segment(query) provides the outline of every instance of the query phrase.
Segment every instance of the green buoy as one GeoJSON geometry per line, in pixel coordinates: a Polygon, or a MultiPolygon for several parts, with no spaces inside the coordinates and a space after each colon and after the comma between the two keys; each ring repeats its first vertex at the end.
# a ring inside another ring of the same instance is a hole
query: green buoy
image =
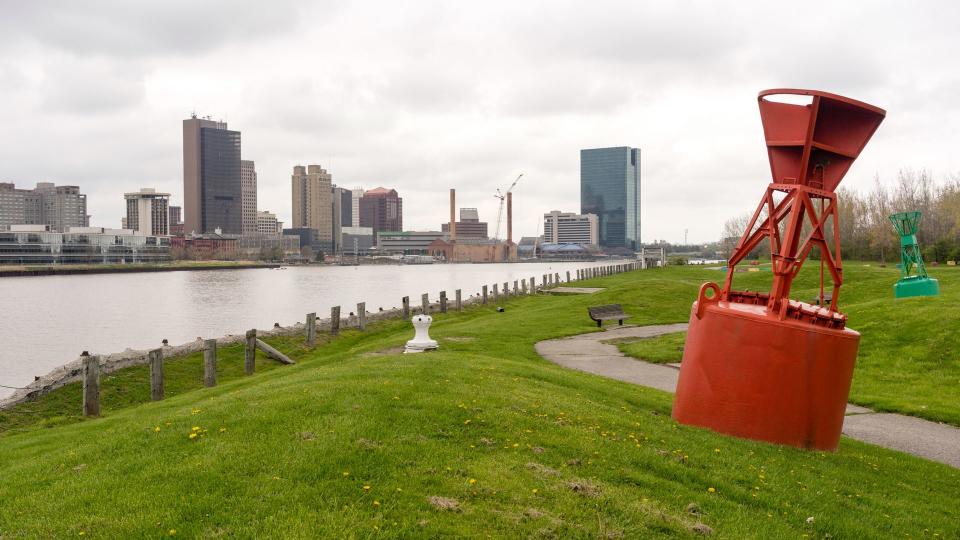
{"type": "Polygon", "coordinates": [[[935,296],[939,294],[939,285],[937,280],[929,277],[925,268],[916,237],[916,232],[921,216],[921,211],[895,213],[888,217],[901,237],[901,278],[894,286],[895,298],[901,298],[923,296],[935,296]]]}

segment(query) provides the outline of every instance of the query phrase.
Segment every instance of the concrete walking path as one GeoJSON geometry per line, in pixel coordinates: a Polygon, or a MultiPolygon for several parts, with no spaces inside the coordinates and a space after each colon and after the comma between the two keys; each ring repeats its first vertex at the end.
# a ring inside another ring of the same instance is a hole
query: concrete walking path
{"type": "MultiPolygon", "coordinates": [[[[665,334],[686,331],[687,324],[612,327],[604,331],[545,341],[536,344],[536,351],[544,358],[562,366],[672,393],[675,392],[679,371],[679,364],[654,364],[627,357],[620,352],[617,346],[605,342],[622,338],[647,338],[665,334]]],[[[848,404],[843,430],[844,435],[853,439],[910,454],[960,468],[960,428],[899,414],[877,413],[864,407],[848,404]]]]}

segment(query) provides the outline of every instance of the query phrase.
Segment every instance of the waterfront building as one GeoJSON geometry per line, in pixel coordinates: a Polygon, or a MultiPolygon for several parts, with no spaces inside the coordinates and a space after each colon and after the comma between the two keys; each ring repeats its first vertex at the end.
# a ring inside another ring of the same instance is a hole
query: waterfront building
{"type": "Polygon", "coordinates": [[[359,226],[372,228],[376,234],[385,231],[402,231],[402,200],[396,190],[380,187],[366,191],[359,201],[359,226]]]}
{"type": "Polygon", "coordinates": [[[123,222],[123,229],[132,229],[141,234],[166,236],[170,234],[169,225],[169,193],[157,193],[154,188],[142,188],[137,192],[124,193],[126,205],[126,218],[123,222]]]}
{"type": "Polygon", "coordinates": [[[581,214],[595,214],[598,218],[599,245],[604,248],[624,248],[636,251],[640,246],[640,202],[641,160],[640,149],[628,147],[613,147],[581,150],[580,154],[581,214]]]}
{"type": "Polygon", "coordinates": [[[424,255],[430,253],[430,246],[436,239],[443,239],[448,236],[439,231],[384,231],[378,232],[373,228],[372,230],[376,235],[377,248],[380,253],[389,254],[424,255]]]}
{"type": "Polygon", "coordinates": [[[210,234],[179,236],[169,238],[171,250],[177,258],[200,260],[231,260],[236,259],[238,251],[238,236],[228,236],[215,232],[210,234]]]}
{"type": "Polygon", "coordinates": [[[332,251],[334,247],[333,192],[332,175],[319,165],[310,165],[306,167],[298,165],[293,168],[292,180],[292,229],[307,228],[314,230],[313,244],[319,246],[323,252],[332,251]]]}
{"type": "Polygon", "coordinates": [[[242,221],[241,228],[243,234],[256,234],[259,229],[259,220],[257,210],[257,175],[254,161],[248,160],[241,160],[241,203],[242,221]]]}
{"type": "Polygon", "coordinates": [[[341,252],[346,255],[367,254],[375,247],[375,236],[372,228],[368,227],[347,227],[345,226],[341,228],[342,237],[341,244],[341,252]]]}
{"type": "Polygon", "coordinates": [[[8,231],[0,232],[0,264],[75,264],[164,262],[170,259],[170,237],[138,234],[130,230],[93,227],[68,227],[66,232],[51,231],[51,226],[42,224],[28,225],[12,225],[8,231]]]}
{"type": "Polygon", "coordinates": [[[13,183],[0,183],[0,230],[7,229],[12,225],[25,224],[34,224],[49,225],[52,231],[64,232],[68,227],[80,227],[89,225],[89,217],[86,213],[87,209],[86,194],[81,194],[78,186],[57,186],[48,182],[39,182],[34,189],[17,189],[13,183]]]}
{"type": "Polygon", "coordinates": [[[243,225],[241,163],[241,135],[239,131],[227,130],[227,123],[193,116],[183,121],[184,207],[184,230],[188,233],[212,233],[218,229],[228,234],[241,234],[243,225]]]}
{"type": "Polygon", "coordinates": [[[299,237],[290,235],[265,235],[255,234],[236,237],[237,247],[237,257],[244,259],[275,259],[280,260],[299,259],[301,255],[299,237]]]}
{"type": "Polygon", "coordinates": [[[276,215],[268,211],[259,211],[256,215],[256,222],[257,224],[256,231],[250,235],[244,235],[246,236],[257,235],[274,236],[278,236],[282,235],[283,228],[282,227],[283,222],[278,221],[276,215]]]}
{"type": "Polygon", "coordinates": [[[594,246],[598,245],[598,217],[592,213],[584,215],[557,211],[553,211],[544,214],[543,235],[545,243],[556,244],[577,244],[594,246]]]}

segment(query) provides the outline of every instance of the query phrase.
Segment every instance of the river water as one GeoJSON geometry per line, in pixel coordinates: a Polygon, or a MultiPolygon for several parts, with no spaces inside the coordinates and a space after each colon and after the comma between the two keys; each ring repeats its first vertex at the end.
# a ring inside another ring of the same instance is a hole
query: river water
{"type": "MultiPolygon", "coordinates": [[[[316,311],[321,318],[328,318],[332,306],[340,305],[343,316],[356,311],[357,302],[366,302],[368,312],[400,306],[402,297],[409,295],[412,307],[420,304],[420,294],[427,292],[433,302],[443,289],[452,303],[455,289],[461,288],[464,300],[479,292],[483,285],[534,277],[539,285],[544,273],[559,273],[564,280],[566,270],[597,266],[604,263],[551,263],[515,264],[452,264],[388,266],[310,266],[289,268],[25,277],[0,278],[0,385],[20,387],[52,369],[76,359],[84,349],[98,355],[119,352],[126,348],[143,349],[159,347],[165,337],[172,346],[194,340],[241,333],[249,328],[270,329],[276,321],[285,326],[302,321],[305,313],[316,311]]],[[[13,392],[0,387],[0,398],[13,392]]]]}

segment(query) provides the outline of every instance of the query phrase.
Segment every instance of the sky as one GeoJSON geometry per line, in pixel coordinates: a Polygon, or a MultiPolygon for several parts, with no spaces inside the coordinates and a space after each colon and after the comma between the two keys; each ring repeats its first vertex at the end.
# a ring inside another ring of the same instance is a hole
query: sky
{"type": "Polygon", "coordinates": [[[847,96],[887,109],[887,118],[841,185],[867,190],[876,178],[891,184],[900,168],[929,169],[938,180],[957,175],[960,144],[959,2],[705,2],[657,1],[322,2],[210,0],[0,2],[0,180],[31,188],[38,180],[82,186],[93,226],[119,227],[124,211],[123,193],[147,186],[172,193],[172,204],[182,204],[182,120],[192,113],[224,120],[242,135],[242,157],[257,162],[259,210],[271,210],[289,224],[291,213],[290,177],[293,165],[321,164],[342,187],[395,187],[403,198],[406,230],[437,230],[448,218],[448,189],[457,188],[458,206],[477,208],[493,230],[499,201],[493,195],[524,173],[514,192],[514,237],[537,235],[544,211],[579,211],[579,149],[615,146],[640,147],[642,154],[642,241],[705,242],[719,239],[724,221],[754,208],[770,178],[756,101],[757,92],[769,88],[814,88],[847,96]]]}

